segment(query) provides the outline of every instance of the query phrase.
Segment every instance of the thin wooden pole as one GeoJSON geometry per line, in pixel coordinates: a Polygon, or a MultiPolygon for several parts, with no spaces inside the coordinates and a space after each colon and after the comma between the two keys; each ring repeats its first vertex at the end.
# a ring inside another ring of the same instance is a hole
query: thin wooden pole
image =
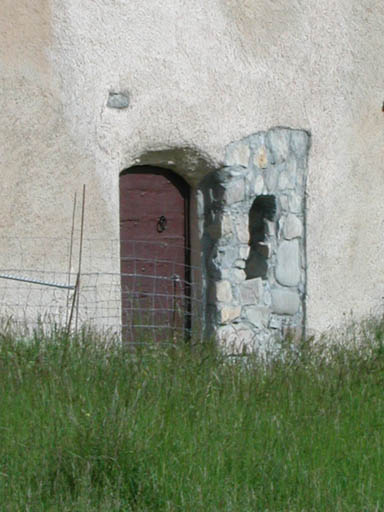
{"type": "Polygon", "coordinates": [[[73,316],[75,306],[78,293],[78,286],[79,278],[79,274],[77,274],[76,282],[73,296],[72,301],[72,303],[69,318],[67,326],[67,333],[69,334],[70,332],[73,316]]]}
{"type": "Polygon", "coordinates": [[[75,328],[77,332],[78,326],[79,309],[80,287],[80,282],[82,263],[83,242],[84,228],[85,205],[86,187],[84,183],[83,187],[82,202],[81,225],[80,237],[79,258],[78,274],[77,283],[77,292],[76,309],[76,313],[75,328]]]}
{"type": "MultiPolygon", "coordinates": [[[[77,201],[77,195],[75,191],[74,198],[73,206],[72,221],[71,231],[70,246],[69,258],[68,271],[68,286],[70,286],[71,278],[72,259],[73,253],[73,248],[74,228],[76,211],[77,201]]],[[[69,295],[70,293],[68,289],[67,298],[66,319],[66,325],[68,325],[68,317],[69,299],[69,295]]]]}

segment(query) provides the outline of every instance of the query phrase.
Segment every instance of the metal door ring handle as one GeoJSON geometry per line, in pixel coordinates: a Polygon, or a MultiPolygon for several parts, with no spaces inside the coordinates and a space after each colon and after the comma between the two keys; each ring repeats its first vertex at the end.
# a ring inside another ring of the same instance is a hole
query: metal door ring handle
{"type": "Polygon", "coordinates": [[[167,221],[166,217],[162,215],[159,219],[157,223],[157,232],[159,233],[164,232],[167,226],[167,221]]]}

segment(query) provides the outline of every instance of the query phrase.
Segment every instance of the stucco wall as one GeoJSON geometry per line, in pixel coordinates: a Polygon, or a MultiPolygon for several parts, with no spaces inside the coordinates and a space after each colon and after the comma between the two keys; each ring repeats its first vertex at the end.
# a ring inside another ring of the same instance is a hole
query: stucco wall
{"type": "Polygon", "coordinates": [[[310,131],[312,143],[308,170],[307,231],[308,290],[307,307],[308,328],[321,330],[341,321],[347,313],[365,314],[381,305],[384,286],[383,260],[384,191],[384,114],[380,111],[384,96],[384,53],[383,49],[384,3],[379,0],[262,0],[217,0],[188,2],[180,0],[34,0],[2,0],[0,22],[1,93],[0,98],[0,162],[2,179],[0,213],[1,235],[69,235],[73,192],[87,183],[87,236],[118,238],[118,174],[123,168],[151,158],[147,153],[154,150],[157,163],[183,170],[190,183],[197,183],[208,170],[222,166],[225,147],[234,140],[277,125],[310,131]],[[122,111],[106,108],[108,91],[129,90],[130,107],[122,111]],[[190,148],[184,153],[173,148],[190,148]]]}

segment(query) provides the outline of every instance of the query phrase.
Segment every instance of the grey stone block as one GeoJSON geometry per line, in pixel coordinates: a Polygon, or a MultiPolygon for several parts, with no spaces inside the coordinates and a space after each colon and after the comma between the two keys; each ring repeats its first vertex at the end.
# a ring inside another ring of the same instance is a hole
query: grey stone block
{"type": "Polygon", "coordinates": [[[290,241],[283,241],[278,248],[277,253],[276,280],[281,284],[287,286],[297,286],[300,281],[300,262],[299,245],[298,240],[294,240],[290,241]]]}
{"type": "Polygon", "coordinates": [[[283,225],[283,235],[285,239],[290,240],[296,238],[301,237],[303,233],[303,225],[301,220],[297,216],[293,214],[289,214],[284,220],[283,225]]]}
{"type": "Polygon", "coordinates": [[[277,168],[276,167],[272,167],[265,171],[265,182],[269,192],[273,194],[276,190],[279,176],[279,172],[277,168]]]}
{"type": "Polygon", "coordinates": [[[223,216],[219,215],[215,216],[214,222],[207,227],[206,230],[209,234],[211,238],[215,240],[219,238],[228,236],[232,234],[232,221],[229,215],[224,214],[223,216]]]}
{"type": "Polygon", "coordinates": [[[289,210],[289,198],[288,196],[283,194],[284,195],[280,195],[280,200],[281,210],[285,212],[288,212],[289,210]]]}
{"type": "Polygon", "coordinates": [[[250,249],[249,245],[245,245],[239,248],[239,254],[240,258],[244,259],[245,260],[247,259],[249,255],[250,249]]]}
{"type": "Polygon", "coordinates": [[[290,149],[290,135],[291,131],[283,128],[270,129],[266,136],[266,140],[268,147],[272,153],[274,157],[276,165],[285,161],[288,157],[290,149]]]}
{"type": "Polygon", "coordinates": [[[228,281],[222,280],[224,281],[219,281],[214,284],[213,289],[213,303],[219,302],[230,303],[231,303],[233,299],[232,295],[232,291],[230,282],[228,281]]]}
{"type": "Polygon", "coordinates": [[[197,190],[196,193],[196,197],[197,213],[199,217],[203,215],[204,213],[204,195],[202,191],[201,190],[197,190]]]}
{"type": "Polygon", "coordinates": [[[223,306],[219,312],[220,323],[223,324],[230,322],[238,318],[239,318],[241,311],[241,307],[239,306],[223,306]]]}
{"type": "Polygon", "coordinates": [[[256,178],[255,180],[254,187],[254,194],[257,195],[261,195],[263,191],[264,187],[264,181],[263,177],[259,174],[256,178]]]}
{"type": "Polygon", "coordinates": [[[224,351],[230,354],[240,354],[248,352],[253,348],[255,342],[256,334],[252,328],[245,323],[239,323],[234,326],[230,325],[221,326],[216,330],[216,334],[219,344],[224,351]]]}
{"type": "Polygon", "coordinates": [[[246,169],[244,169],[244,166],[240,165],[232,165],[225,167],[219,171],[216,172],[218,172],[218,176],[219,182],[225,185],[234,180],[238,178],[244,177],[247,173],[246,169]]]}
{"type": "Polygon", "coordinates": [[[237,353],[245,353],[250,352],[254,348],[253,346],[255,342],[256,338],[256,334],[254,330],[245,324],[239,324],[236,328],[236,343],[235,348],[237,349],[237,353]]]}
{"type": "Polygon", "coordinates": [[[293,155],[288,158],[288,159],[285,163],[285,170],[290,176],[295,177],[296,177],[298,173],[297,164],[297,160],[295,156],[293,155]]]}
{"type": "Polygon", "coordinates": [[[230,145],[227,152],[226,161],[226,165],[239,165],[244,167],[248,167],[250,155],[250,149],[248,141],[240,141],[230,145]]]}
{"type": "Polygon", "coordinates": [[[260,328],[267,326],[268,322],[269,311],[266,308],[254,306],[245,308],[245,314],[248,321],[255,327],[260,328]]]}
{"type": "Polygon", "coordinates": [[[300,213],[302,212],[303,198],[296,193],[293,193],[289,199],[289,210],[293,213],[300,213]]]}
{"type": "Polygon", "coordinates": [[[221,268],[231,268],[236,260],[238,259],[238,249],[236,246],[228,245],[223,246],[217,244],[213,249],[212,253],[211,262],[214,266],[221,268]]]}
{"type": "Polygon", "coordinates": [[[272,315],[269,322],[269,327],[272,329],[276,329],[280,330],[282,327],[282,321],[280,317],[273,315],[272,315]]]}
{"type": "Polygon", "coordinates": [[[280,190],[287,190],[285,189],[291,190],[295,188],[295,176],[293,176],[286,171],[284,171],[280,174],[278,182],[278,186],[280,190]]]}
{"type": "Polygon", "coordinates": [[[291,133],[291,139],[290,144],[293,151],[298,157],[302,157],[306,155],[309,148],[310,139],[308,133],[302,130],[293,130],[291,133]]]}
{"type": "Polygon", "coordinates": [[[273,289],[271,293],[272,297],[272,309],[274,313],[280,314],[293,315],[297,313],[299,309],[300,305],[300,300],[298,292],[284,289],[273,289]]]}
{"type": "Polygon", "coordinates": [[[242,218],[240,218],[235,221],[236,227],[236,231],[239,242],[246,244],[249,242],[249,229],[248,225],[249,221],[248,219],[248,215],[246,215],[242,218]]]}
{"type": "Polygon", "coordinates": [[[242,282],[246,280],[246,274],[244,270],[235,268],[235,269],[232,270],[231,274],[233,282],[237,284],[242,282]]]}
{"type": "Polygon", "coordinates": [[[244,259],[240,258],[235,261],[235,267],[238,269],[245,269],[246,263],[244,259]]]}
{"type": "Polygon", "coordinates": [[[269,236],[271,237],[275,237],[276,235],[276,222],[274,221],[265,220],[266,230],[269,236]]]}
{"type": "Polygon", "coordinates": [[[223,197],[224,202],[228,205],[238,202],[243,201],[245,196],[245,185],[243,180],[236,180],[236,181],[229,183],[226,188],[223,197]]]}
{"type": "Polygon", "coordinates": [[[265,281],[263,284],[264,284],[263,289],[263,295],[262,300],[263,298],[263,304],[268,307],[270,307],[272,302],[271,296],[271,292],[269,283],[265,281]]]}
{"type": "Polygon", "coordinates": [[[236,343],[237,338],[235,328],[231,325],[224,325],[226,326],[221,326],[216,329],[216,334],[217,340],[220,346],[224,349],[231,351],[233,347],[236,343]]]}
{"type": "Polygon", "coordinates": [[[108,98],[107,105],[109,108],[120,109],[124,109],[128,107],[130,102],[129,95],[127,92],[110,92],[108,98]]]}
{"type": "Polygon", "coordinates": [[[253,160],[254,165],[258,168],[261,169],[266,169],[268,165],[268,157],[266,149],[264,145],[263,145],[256,150],[253,160]]]}
{"type": "Polygon", "coordinates": [[[254,305],[259,303],[262,301],[263,293],[263,283],[261,278],[256,278],[250,279],[244,281],[239,287],[240,291],[240,295],[241,301],[243,305],[254,305]]]}

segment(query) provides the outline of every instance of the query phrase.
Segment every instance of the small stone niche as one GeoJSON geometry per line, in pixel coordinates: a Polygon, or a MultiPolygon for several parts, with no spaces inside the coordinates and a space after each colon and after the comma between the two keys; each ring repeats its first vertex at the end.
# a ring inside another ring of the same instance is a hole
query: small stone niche
{"type": "Polygon", "coordinates": [[[260,277],[265,280],[267,277],[268,268],[269,248],[267,241],[267,228],[266,221],[273,221],[276,214],[276,198],[272,195],[261,195],[255,199],[251,207],[249,215],[249,241],[250,251],[245,267],[246,279],[252,279],[260,277]]]}

